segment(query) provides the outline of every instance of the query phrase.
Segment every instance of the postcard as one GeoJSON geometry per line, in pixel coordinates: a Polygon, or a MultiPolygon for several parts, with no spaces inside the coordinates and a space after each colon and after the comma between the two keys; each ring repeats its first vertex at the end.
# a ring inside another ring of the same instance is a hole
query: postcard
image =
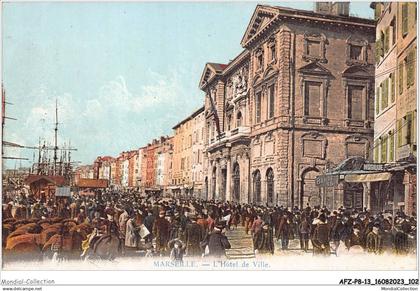
{"type": "MultiPolygon", "coordinates": [[[[220,274],[221,282],[253,282],[270,275],[270,284],[303,284],[301,275],[320,270],[323,275],[310,274],[305,284],[408,286],[418,285],[417,229],[417,78],[417,2],[69,2],[2,2],[2,285],[52,287],[70,283],[67,271],[76,271],[87,277],[77,284],[84,285],[90,274],[103,284],[161,284],[159,280],[143,275],[121,282],[126,274],[166,274],[180,284],[183,274],[220,274]],[[108,276],[110,270],[122,275],[108,276]]],[[[214,284],[210,277],[199,283],[214,284]]]]}

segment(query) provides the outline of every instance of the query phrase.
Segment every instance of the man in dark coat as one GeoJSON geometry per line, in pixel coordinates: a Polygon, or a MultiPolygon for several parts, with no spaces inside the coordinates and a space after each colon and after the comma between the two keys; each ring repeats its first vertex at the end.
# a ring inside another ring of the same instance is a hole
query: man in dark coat
{"type": "Polygon", "coordinates": [[[156,238],[156,252],[162,254],[160,255],[164,255],[166,251],[167,245],[169,239],[170,223],[165,218],[165,210],[160,210],[159,215],[156,219],[154,223],[153,230],[153,234],[156,238]]]}
{"type": "Polygon", "coordinates": [[[274,254],[274,246],[273,233],[273,229],[271,225],[267,223],[267,224],[264,223],[260,229],[254,234],[253,239],[254,251],[258,250],[258,253],[269,253],[274,254]]]}
{"type": "Polygon", "coordinates": [[[382,251],[382,238],[379,232],[379,225],[377,224],[376,223],[373,227],[371,232],[367,235],[366,242],[366,247],[367,251],[371,253],[380,254],[382,251]]]}
{"type": "Polygon", "coordinates": [[[145,238],[145,242],[151,242],[153,238],[153,233],[152,235],[153,229],[153,227],[155,219],[152,213],[153,212],[148,212],[146,217],[145,218],[143,223],[145,227],[146,227],[149,232],[149,233],[145,238]]]}
{"type": "Polygon", "coordinates": [[[227,238],[223,233],[222,235],[222,230],[224,226],[219,224],[214,227],[214,228],[212,232],[206,237],[205,241],[209,249],[209,251],[208,255],[212,257],[223,257],[226,255],[224,250],[232,248],[227,238]]]}
{"type": "Polygon", "coordinates": [[[301,219],[301,221],[298,228],[299,232],[300,244],[301,249],[305,251],[306,252],[308,251],[308,247],[310,232],[310,225],[307,218],[306,219],[306,215],[304,214],[301,219]]]}
{"type": "Polygon", "coordinates": [[[329,229],[327,224],[326,223],[326,218],[324,214],[321,214],[317,225],[315,228],[312,238],[312,241],[314,254],[329,255],[330,255],[329,234],[329,229]]]}
{"type": "Polygon", "coordinates": [[[205,233],[204,230],[201,225],[197,224],[197,220],[195,215],[191,215],[190,218],[191,222],[186,225],[185,235],[186,251],[188,256],[201,256],[202,251],[200,247],[200,243],[204,238],[205,233]]]}
{"type": "Polygon", "coordinates": [[[283,217],[280,219],[278,229],[277,239],[281,239],[282,249],[282,250],[286,250],[288,248],[289,240],[290,224],[287,213],[285,212],[284,211],[283,217]]]}
{"type": "Polygon", "coordinates": [[[357,225],[356,224],[353,228],[353,233],[346,239],[345,244],[347,248],[348,249],[349,249],[353,246],[362,246],[362,238],[360,232],[360,227],[357,225]]]}

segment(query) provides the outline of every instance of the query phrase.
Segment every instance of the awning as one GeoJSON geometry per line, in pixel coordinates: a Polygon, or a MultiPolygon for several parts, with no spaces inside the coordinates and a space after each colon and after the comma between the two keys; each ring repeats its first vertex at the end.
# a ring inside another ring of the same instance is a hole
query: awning
{"type": "Polygon", "coordinates": [[[362,182],[372,182],[383,181],[387,181],[391,178],[392,174],[387,172],[383,172],[384,173],[359,174],[346,174],[344,180],[347,182],[359,183],[362,182]]]}

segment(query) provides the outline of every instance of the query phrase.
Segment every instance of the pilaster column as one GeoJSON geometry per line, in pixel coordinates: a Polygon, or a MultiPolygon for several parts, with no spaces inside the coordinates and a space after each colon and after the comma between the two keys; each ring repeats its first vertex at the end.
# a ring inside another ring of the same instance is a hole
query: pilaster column
{"type": "Polygon", "coordinates": [[[226,171],[227,175],[226,176],[226,200],[228,201],[232,201],[231,192],[231,162],[230,157],[227,157],[226,160],[227,160],[226,171]]]}
{"type": "Polygon", "coordinates": [[[207,171],[207,178],[208,184],[207,182],[208,187],[206,195],[207,195],[206,199],[209,200],[212,198],[213,188],[212,190],[213,185],[212,180],[213,182],[212,177],[213,179],[212,175],[213,163],[211,162],[209,162],[209,165],[207,171]]]}
{"type": "Polygon", "coordinates": [[[245,177],[244,182],[241,181],[241,202],[244,203],[250,203],[252,200],[250,189],[250,184],[251,180],[250,173],[250,158],[248,154],[245,155],[243,170],[244,169],[243,177],[245,177]]]}
{"type": "Polygon", "coordinates": [[[215,197],[213,198],[218,199],[219,199],[220,195],[221,179],[220,174],[221,176],[221,173],[220,166],[218,162],[216,162],[216,178],[215,197]]]}
{"type": "Polygon", "coordinates": [[[261,201],[260,201],[264,206],[267,202],[267,182],[265,178],[265,174],[264,176],[262,172],[260,172],[262,178],[261,181],[261,201]]]}

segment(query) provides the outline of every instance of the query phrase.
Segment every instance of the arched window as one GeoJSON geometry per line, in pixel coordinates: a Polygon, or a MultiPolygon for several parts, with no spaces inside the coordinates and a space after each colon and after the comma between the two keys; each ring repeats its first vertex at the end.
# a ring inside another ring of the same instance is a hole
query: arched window
{"type": "Polygon", "coordinates": [[[267,189],[267,203],[269,204],[273,204],[274,202],[274,174],[272,168],[269,168],[266,173],[267,189]]]}
{"type": "Polygon", "coordinates": [[[236,203],[237,202],[240,200],[240,171],[239,164],[237,163],[234,164],[232,180],[233,180],[233,199],[236,203]]]}
{"type": "Polygon", "coordinates": [[[242,126],[242,116],[241,112],[238,112],[237,114],[236,123],[236,127],[238,127],[242,126]]]}
{"type": "Polygon", "coordinates": [[[256,170],[254,173],[253,182],[254,202],[256,203],[260,203],[261,201],[261,175],[259,170],[256,170]]]}

